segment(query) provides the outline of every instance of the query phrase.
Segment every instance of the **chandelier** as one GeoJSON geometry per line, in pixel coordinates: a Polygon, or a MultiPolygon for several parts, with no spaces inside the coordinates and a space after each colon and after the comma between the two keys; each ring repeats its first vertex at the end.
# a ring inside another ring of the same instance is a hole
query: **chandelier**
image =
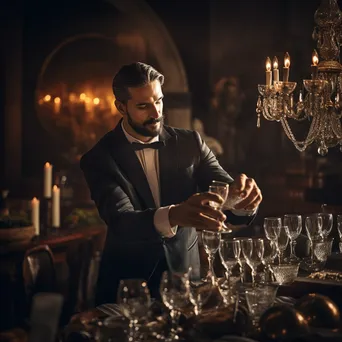
{"type": "Polygon", "coordinates": [[[315,49],[312,55],[311,79],[303,79],[304,89],[299,91],[299,97],[295,104],[294,93],[297,83],[289,81],[290,57],[289,53],[285,53],[282,82],[279,78],[278,60],[275,56],[273,60],[273,71],[269,56],[266,60],[266,84],[258,86],[259,95],[256,108],[257,118],[257,127],[260,127],[260,121],[261,113],[266,120],[280,122],[286,135],[301,153],[312,143],[316,143],[318,147],[318,152],[321,156],[325,156],[330,148],[339,145],[342,153],[342,130],[341,126],[342,106],[342,67],[340,63],[340,47],[342,43],[342,14],[336,0],[323,0],[315,13],[314,18],[316,25],[313,32],[313,39],[317,41],[318,54],[315,49]],[[309,130],[304,140],[297,140],[290,126],[290,119],[309,122],[309,130]]]}

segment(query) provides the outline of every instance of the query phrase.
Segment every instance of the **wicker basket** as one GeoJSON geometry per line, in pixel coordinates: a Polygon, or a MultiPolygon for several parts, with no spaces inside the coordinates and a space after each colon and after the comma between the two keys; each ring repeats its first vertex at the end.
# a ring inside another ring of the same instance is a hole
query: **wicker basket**
{"type": "Polygon", "coordinates": [[[35,234],[35,230],[33,226],[26,226],[28,227],[8,228],[1,228],[0,231],[0,243],[9,242],[22,241],[31,240],[35,234]]]}

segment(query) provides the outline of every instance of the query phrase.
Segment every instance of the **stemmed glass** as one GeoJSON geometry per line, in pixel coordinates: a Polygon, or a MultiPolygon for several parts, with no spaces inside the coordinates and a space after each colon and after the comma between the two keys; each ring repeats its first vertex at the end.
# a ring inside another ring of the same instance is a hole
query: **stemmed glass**
{"type": "Polygon", "coordinates": [[[165,271],[162,275],[160,286],[160,292],[162,300],[164,304],[170,311],[171,323],[171,327],[169,335],[165,340],[167,342],[172,342],[179,339],[178,332],[178,325],[181,312],[189,305],[190,301],[190,288],[189,275],[186,273],[175,273],[165,271]]]}
{"type": "Polygon", "coordinates": [[[317,215],[321,217],[322,217],[322,227],[321,234],[323,238],[327,238],[329,235],[333,227],[333,214],[329,213],[318,213],[317,215]]]}
{"type": "Polygon", "coordinates": [[[283,260],[284,251],[286,250],[288,244],[289,238],[287,232],[287,227],[283,227],[280,227],[279,233],[277,241],[278,255],[279,260],[279,264],[281,264],[283,260]]]}
{"type": "MultiPolygon", "coordinates": [[[[209,187],[209,192],[215,193],[219,195],[223,198],[224,202],[223,203],[226,201],[229,193],[229,184],[223,182],[215,181],[215,179],[209,187]]],[[[212,201],[210,201],[209,204],[213,208],[221,210],[223,208],[223,204],[220,204],[216,202],[212,201]]]]}
{"type": "Polygon", "coordinates": [[[322,238],[322,217],[318,215],[314,214],[315,215],[310,215],[306,217],[305,222],[305,226],[308,238],[310,242],[311,254],[311,264],[315,263],[314,262],[314,249],[313,242],[318,239],[322,238]]]}
{"type": "Polygon", "coordinates": [[[265,267],[264,271],[265,275],[265,282],[268,282],[268,276],[267,278],[268,271],[273,277],[273,269],[272,271],[271,265],[276,257],[277,255],[277,247],[275,243],[275,242],[264,239],[264,252],[262,262],[265,267]]]}
{"type": "Polygon", "coordinates": [[[264,229],[266,237],[269,240],[277,243],[277,240],[279,235],[282,222],[280,217],[266,217],[264,220],[264,229]]]}
{"type": "Polygon", "coordinates": [[[225,271],[226,277],[227,287],[230,288],[230,279],[232,268],[238,263],[238,259],[240,252],[241,248],[239,240],[227,239],[221,239],[219,249],[219,253],[222,264],[225,268],[226,272],[225,271]]]}
{"type": "Polygon", "coordinates": [[[263,239],[259,238],[254,238],[256,239],[246,239],[242,240],[242,251],[244,256],[247,263],[250,267],[252,271],[252,283],[255,284],[256,269],[261,263],[263,258],[264,250],[264,243],[263,239]]]}
{"type": "Polygon", "coordinates": [[[239,243],[234,245],[235,249],[235,256],[240,269],[239,268],[240,274],[240,282],[243,283],[244,283],[245,264],[246,262],[243,256],[242,251],[242,239],[235,238],[232,240],[240,242],[239,243]]]}
{"type": "Polygon", "coordinates": [[[140,340],[139,331],[137,324],[139,319],[144,317],[151,303],[150,293],[146,281],[142,279],[127,279],[119,281],[120,283],[117,295],[117,301],[125,317],[129,318],[129,328],[128,341],[131,342],[140,340]]]}
{"type": "Polygon", "coordinates": [[[291,261],[297,261],[300,259],[296,256],[295,251],[296,239],[298,238],[302,230],[302,215],[287,214],[285,215],[284,216],[284,226],[287,227],[286,230],[288,236],[290,240],[290,250],[291,248],[289,259],[291,261]]]}
{"type": "Polygon", "coordinates": [[[205,250],[208,256],[208,270],[206,278],[203,280],[206,282],[216,283],[217,280],[216,277],[214,269],[214,263],[215,255],[219,247],[220,243],[220,233],[218,232],[203,230],[202,233],[202,242],[205,250]]]}
{"type": "MultiPolygon", "coordinates": [[[[223,203],[221,204],[218,203],[213,201],[209,201],[209,206],[210,206],[216,210],[222,210],[225,202],[226,202],[229,192],[229,184],[222,182],[214,180],[213,180],[211,185],[209,187],[209,192],[215,193],[219,195],[223,198],[223,203]]],[[[230,228],[228,228],[223,222],[222,227],[222,229],[231,232],[230,228]]]]}

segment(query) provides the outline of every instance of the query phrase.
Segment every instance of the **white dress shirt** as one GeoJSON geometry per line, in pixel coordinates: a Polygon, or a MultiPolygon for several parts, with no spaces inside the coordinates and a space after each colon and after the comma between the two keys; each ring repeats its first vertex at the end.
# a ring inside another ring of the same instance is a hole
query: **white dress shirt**
{"type": "MultiPolygon", "coordinates": [[[[160,234],[165,237],[172,237],[176,234],[178,226],[171,227],[169,219],[169,210],[173,205],[162,207],[160,207],[160,189],[159,166],[159,157],[158,150],[151,148],[146,148],[141,150],[135,151],[143,169],[149,185],[157,209],[154,216],[154,223],[155,227],[160,234]]],[[[121,123],[124,134],[130,143],[135,142],[142,144],[148,144],[159,141],[159,136],[154,137],[147,142],[141,141],[132,136],[125,130],[123,122],[121,123]]],[[[238,216],[247,216],[252,215],[257,211],[240,210],[232,209],[231,211],[238,216]]]]}
{"type": "MultiPolygon", "coordinates": [[[[172,237],[176,234],[178,226],[171,227],[169,220],[169,211],[172,206],[160,207],[160,190],[159,167],[159,157],[158,150],[151,148],[144,148],[146,149],[135,151],[135,152],[140,162],[146,176],[154,201],[157,209],[154,216],[154,223],[155,227],[160,234],[165,237],[172,237]]],[[[154,137],[147,142],[141,141],[132,136],[126,131],[122,121],[121,125],[124,133],[129,142],[137,142],[143,144],[149,144],[154,142],[159,141],[159,136],[154,137]]]]}

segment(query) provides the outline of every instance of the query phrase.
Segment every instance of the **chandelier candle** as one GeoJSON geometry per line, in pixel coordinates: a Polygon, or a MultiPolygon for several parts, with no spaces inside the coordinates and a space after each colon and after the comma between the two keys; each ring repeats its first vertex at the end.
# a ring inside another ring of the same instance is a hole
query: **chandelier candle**
{"type": "Polygon", "coordinates": [[[318,64],[319,60],[317,51],[315,50],[314,49],[312,56],[312,62],[313,64],[311,66],[312,76],[312,80],[316,80],[318,75],[318,64]]]}
{"type": "Polygon", "coordinates": [[[272,82],[271,65],[271,61],[269,57],[267,57],[266,62],[266,86],[271,86],[272,82]]]}
{"type": "Polygon", "coordinates": [[[288,82],[289,80],[289,73],[290,61],[290,57],[287,51],[284,58],[283,76],[283,82],[288,82]]]}
{"type": "Polygon", "coordinates": [[[277,82],[279,81],[279,77],[278,60],[276,56],[273,59],[273,79],[276,83],[277,82]]]}

